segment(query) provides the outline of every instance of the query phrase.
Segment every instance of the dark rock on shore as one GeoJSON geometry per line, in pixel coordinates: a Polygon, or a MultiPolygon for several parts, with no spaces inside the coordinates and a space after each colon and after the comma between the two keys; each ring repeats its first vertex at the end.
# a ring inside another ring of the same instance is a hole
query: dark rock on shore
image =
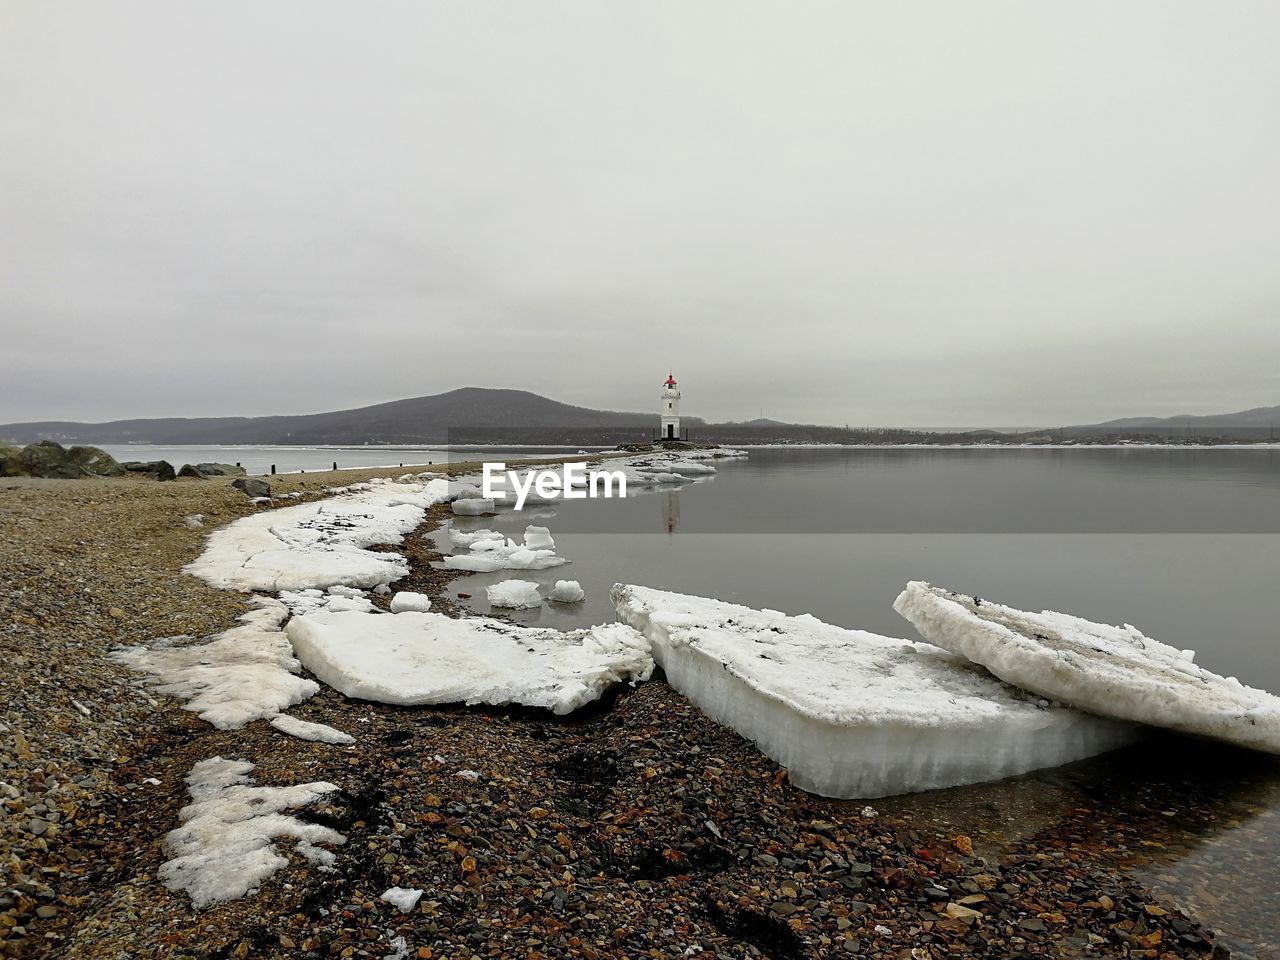
{"type": "Polygon", "coordinates": [[[271,487],[266,481],[256,478],[241,477],[233,481],[231,486],[241,491],[250,498],[271,497],[271,487]]]}
{"type": "Polygon", "coordinates": [[[243,476],[247,473],[243,468],[232,464],[216,463],[199,463],[195,464],[185,464],[178,472],[178,477],[191,477],[204,478],[226,476],[243,476]]]}
{"type": "Polygon", "coordinates": [[[0,467],[5,475],[58,479],[73,479],[92,476],[122,476],[125,471],[124,467],[99,448],[90,446],[74,446],[66,448],[54,441],[46,440],[31,444],[19,450],[9,445],[0,451],[0,467]]]}
{"type": "Polygon", "coordinates": [[[149,461],[150,462],[131,461],[121,464],[128,473],[150,476],[159,481],[172,481],[177,477],[174,467],[167,460],[149,461]]]}

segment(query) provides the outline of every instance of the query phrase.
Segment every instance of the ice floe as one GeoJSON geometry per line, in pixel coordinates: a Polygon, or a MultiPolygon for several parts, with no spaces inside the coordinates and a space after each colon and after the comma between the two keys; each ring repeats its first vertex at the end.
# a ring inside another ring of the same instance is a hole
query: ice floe
{"type": "Polygon", "coordinates": [[[202,555],[184,569],[218,588],[275,592],[342,585],[369,588],[396,580],[408,574],[408,562],[400,555],[363,549],[374,544],[397,544],[423,520],[426,510],[448,498],[448,483],[442,479],[405,484],[382,480],[353,486],[334,498],[253,514],[212,532],[202,555]]]}
{"type": "Polygon", "coordinates": [[[289,862],[276,848],[274,841],[282,837],[296,840],[293,850],[314,864],[329,868],[335,856],[318,844],[342,845],[346,837],[331,828],[304,822],[283,812],[304,806],[338,789],[333,783],[316,782],[286,787],[253,786],[248,775],[255,767],[252,763],[215,757],[197,762],[186,779],[193,802],[180,811],[181,826],[169,832],[164,843],[171,858],[159,867],[158,878],[170,890],[186,892],[197,909],[245,895],[289,862]]]}
{"type": "Polygon", "coordinates": [[[154,691],[186,701],[184,707],[219,729],[237,729],[254,720],[268,718],[314,695],[319,689],[315,682],[297,675],[301,668],[281,627],[290,612],[284,603],[267,597],[250,600],[250,610],[240,617],[240,625],[227,630],[202,643],[181,645],[161,643],[116,649],[109,654],[110,660],[138,671],[156,675],[154,691]]]}
{"type": "Polygon", "coordinates": [[[714,719],[756,741],[761,750],[788,769],[795,784],[827,796],[868,798],[1002,778],[1037,768],[1063,764],[1122,745],[1134,737],[1133,727],[1054,705],[995,680],[987,672],[933,646],[832,626],[808,615],[794,616],[620,583],[610,593],[621,619],[644,634],[671,684],[714,719]]]}
{"type": "Polygon", "coordinates": [[[547,595],[547,600],[560,603],[576,603],[585,599],[585,593],[577,580],[558,580],[547,595]]]}
{"type": "Polygon", "coordinates": [[[442,568],[478,572],[492,572],[505,569],[539,570],[558,566],[568,562],[565,558],[557,556],[554,550],[554,541],[546,527],[530,525],[525,529],[524,542],[520,543],[489,531],[477,531],[473,534],[456,534],[451,531],[451,537],[456,549],[466,545],[468,552],[457,552],[445,556],[441,562],[442,568]]]}
{"type": "Polygon", "coordinates": [[[514,704],[545,708],[562,715],[598,698],[606,689],[617,682],[647,679],[653,667],[646,640],[630,627],[616,623],[568,632],[520,626],[488,618],[455,619],[436,613],[369,614],[320,612],[291,620],[287,631],[297,657],[317,678],[349,697],[401,705],[464,703],[497,705],[514,704]]]}
{"type": "Polygon", "coordinates": [[[328,725],[307,721],[284,714],[280,714],[270,719],[271,726],[283,733],[304,740],[340,745],[349,745],[355,743],[355,737],[328,725]]]}
{"type": "Polygon", "coordinates": [[[453,548],[465,547],[470,548],[480,540],[492,540],[505,541],[505,534],[486,528],[469,531],[460,530],[450,527],[449,536],[453,548]]]}
{"type": "Polygon", "coordinates": [[[895,609],[914,625],[925,639],[980,664],[1005,681],[1094,713],[1219,739],[1271,753],[1280,753],[1280,698],[1201,668],[1193,662],[1194,651],[1178,649],[1143,635],[1136,627],[1105,625],[1054,611],[1031,613],[945,590],[920,581],[910,583],[895,602],[895,609]]]}
{"type": "Polygon", "coordinates": [[[456,499],[451,502],[451,510],[455,515],[464,516],[473,516],[490,515],[496,513],[495,502],[493,498],[472,497],[474,498],[456,499]]]}
{"type": "Polygon", "coordinates": [[[525,546],[534,549],[555,549],[555,542],[548,528],[544,526],[528,525],[525,530],[523,540],[525,546]]]}
{"type": "Polygon", "coordinates": [[[537,585],[529,581],[509,579],[486,587],[487,600],[492,607],[515,609],[531,609],[542,606],[542,598],[537,585]]]}

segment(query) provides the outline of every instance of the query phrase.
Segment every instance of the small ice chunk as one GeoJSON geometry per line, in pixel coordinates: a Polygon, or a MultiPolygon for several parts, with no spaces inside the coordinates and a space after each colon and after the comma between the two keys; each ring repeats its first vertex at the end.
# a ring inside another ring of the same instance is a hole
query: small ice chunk
{"type": "Polygon", "coordinates": [[[454,547],[472,547],[472,545],[484,540],[495,540],[502,541],[506,539],[502,533],[486,528],[470,531],[465,531],[449,528],[449,537],[454,547]]]}
{"type": "Polygon", "coordinates": [[[380,899],[396,907],[404,914],[408,914],[413,911],[425,891],[417,888],[403,888],[396,885],[381,894],[380,899]]]}
{"type": "Polygon", "coordinates": [[[304,720],[284,714],[280,714],[270,719],[271,726],[283,733],[305,740],[340,745],[349,745],[355,742],[354,737],[333,727],[304,720]]]}
{"type": "Polygon", "coordinates": [[[376,609],[372,601],[362,595],[354,597],[342,596],[330,596],[325,604],[326,608],[333,611],[349,611],[370,612],[376,609]]]}
{"type": "Polygon", "coordinates": [[[425,612],[431,608],[431,600],[427,595],[414,592],[403,591],[396,593],[390,602],[389,607],[392,613],[399,613],[408,611],[425,612]]]}
{"type": "Polygon", "coordinates": [[[344,586],[339,584],[328,586],[327,591],[329,595],[351,598],[364,598],[364,591],[360,588],[344,586]]]}
{"type": "Polygon", "coordinates": [[[171,858],[160,866],[157,876],[167,889],[186,891],[196,909],[245,895],[290,861],[278,851],[273,841],[277,838],[295,838],[294,851],[315,864],[326,866],[333,862],[333,854],[316,844],[342,845],[347,838],[331,828],[300,820],[283,812],[304,806],[338,789],[333,783],[316,782],[287,787],[252,787],[248,774],[255,768],[252,763],[215,757],[196,763],[186,779],[193,802],[180,810],[182,825],[167,834],[164,845],[171,858]]]}
{"type": "Polygon", "coordinates": [[[555,543],[548,528],[543,526],[527,525],[523,538],[525,547],[536,549],[555,549],[555,543]]]}
{"type": "Polygon", "coordinates": [[[448,482],[448,491],[446,499],[452,501],[463,499],[477,499],[482,497],[482,490],[474,484],[468,482],[455,480],[448,482]]]}
{"type": "Polygon", "coordinates": [[[541,606],[542,599],[536,583],[512,578],[486,587],[486,594],[490,606],[514,609],[529,609],[541,606]]]}
{"type": "Polygon", "coordinates": [[[565,603],[572,603],[579,602],[585,599],[585,593],[577,580],[557,580],[554,586],[548,594],[547,599],[554,602],[565,603]]]}
{"type": "Polygon", "coordinates": [[[492,498],[469,497],[462,499],[457,499],[452,502],[451,509],[455,515],[464,516],[476,516],[487,515],[496,513],[494,502],[492,498]]]}
{"type": "Polygon", "coordinates": [[[909,583],[895,603],[895,609],[912,623],[927,640],[984,666],[998,677],[1041,695],[1102,715],[1219,739],[1270,753],[1280,753],[1280,698],[1196,666],[1183,651],[1142,635],[1135,627],[1106,625],[1055,612],[1032,613],[981,600],[917,581],[909,583]]]}

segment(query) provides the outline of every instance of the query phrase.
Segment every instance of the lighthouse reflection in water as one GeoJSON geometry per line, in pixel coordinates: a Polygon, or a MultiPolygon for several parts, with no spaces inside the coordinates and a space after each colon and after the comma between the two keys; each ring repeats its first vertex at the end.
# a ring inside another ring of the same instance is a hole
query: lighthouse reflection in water
{"type": "Polygon", "coordinates": [[[676,531],[679,521],[679,489],[662,491],[659,498],[661,503],[662,516],[666,531],[670,534],[676,531]]]}

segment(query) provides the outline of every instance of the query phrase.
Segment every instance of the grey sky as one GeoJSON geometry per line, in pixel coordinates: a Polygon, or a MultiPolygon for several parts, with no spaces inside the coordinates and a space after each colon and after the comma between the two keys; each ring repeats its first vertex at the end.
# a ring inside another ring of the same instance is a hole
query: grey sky
{"type": "Polygon", "coordinates": [[[850,424],[1042,425],[1126,415],[1215,412],[1280,402],[1280,57],[1280,6],[1272,0],[835,3],[654,2],[102,3],[0,0],[0,344],[0,420],[314,412],[474,385],[521,387],[587,406],[656,410],[658,387],[670,366],[683,384],[686,412],[714,419],[774,418],[850,424]]]}

